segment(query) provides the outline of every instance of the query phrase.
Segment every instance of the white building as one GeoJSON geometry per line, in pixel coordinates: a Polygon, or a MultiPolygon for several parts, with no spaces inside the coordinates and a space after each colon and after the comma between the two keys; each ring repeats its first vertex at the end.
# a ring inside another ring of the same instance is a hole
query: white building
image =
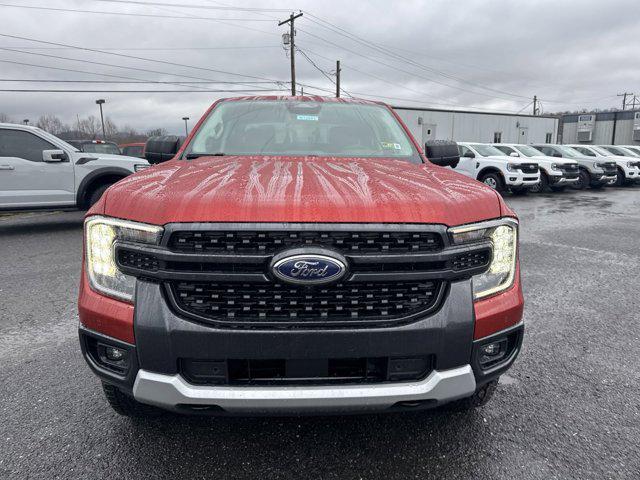
{"type": "Polygon", "coordinates": [[[582,143],[586,144],[623,145],[640,145],[640,111],[626,110],[625,111],[592,113],[563,115],[560,127],[560,142],[566,144],[575,144],[582,143]]]}
{"type": "Polygon", "coordinates": [[[420,144],[430,140],[448,140],[472,142],[507,143],[556,143],[559,120],[555,117],[537,116],[522,114],[497,113],[466,111],[404,107],[393,107],[420,144]]]}

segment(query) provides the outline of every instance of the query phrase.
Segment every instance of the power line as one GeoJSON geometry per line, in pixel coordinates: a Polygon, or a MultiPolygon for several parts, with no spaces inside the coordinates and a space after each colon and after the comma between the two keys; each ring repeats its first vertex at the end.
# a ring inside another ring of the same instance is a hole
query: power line
{"type": "MultiPolygon", "coordinates": [[[[115,56],[122,58],[145,61],[167,65],[213,72],[227,75],[260,80],[279,82],[278,80],[258,76],[242,74],[204,67],[195,66],[178,63],[130,55],[99,50],[90,48],[40,40],[26,37],[4,34],[0,34],[1,37],[30,41],[43,44],[73,48],[79,50],[108,55],[115,56]]],[[[133,67],[119,67],[122,68],[129,68],[133,69],[133,67]]],[[[31,52],[21,52],[24,53],[35,54],[31,52]]],[[[10,50],[6,48],[2,48],[2,50],[10,50]]],[[[160,72],[151,72],[155,74],[160,72]]],[[[45,54],[37,54],[41,55],[45,54]]]]}
{"type": "MultiPolygon", "coordinates": [[[[238,46],[216,47],[125,47],[119,48],[105,47],[91,47],[91,48],[108,51],[180,51],[184,50],[188,51],[211,50],[225,50],[248,49],[280,48],[282,47],[279,45],[263,45],[261,46],[238,46]]],[[[18,48],[24,50],[73,50],[76,48],[68,47],[35,47],[23,46],[7,46],[7,48],[18,48]]]]}
{"type": "MultiPolygon", "coordinates": [[[[41,83],[80,83],[103,84],[169,84],[174,85],[177,83],[168,81],[148,80],[115,81],[107,80],[96,80],[74,79],[0,79],[0,82],[18,82],[41,83]]],[[[180,81],[180,84],[192,85],[195,84],[236,84],[243,85],[243,82],[231,81],[180,81]]],[[[273,84],[274,82],[261,81],[251,82],[252,84],[273,84]]],[[[90,72],[82,72],[86,74],[90,72]]]]}
{"type": "Polygon", "coordinates": [[[129,0],[92,0],[99,2],[132,5],[155,6],[175,7],[199,9],[220,10],[226,10],[250,12],[287,12],[290,10],[284,9],[267,8],[247,7],[223,6],[213,6],[192,4],[156,2],[150,1],[149,2],[129,0]]]}
{"type": "Polygon", "coordinates": [[[157,18],[196,20],[212,20],[216,21],[220,20],[227,21],[243,21],[266,22],[271,20],[263,19],[239,18],[230,18],[196,17],[186,16],[166,15],[139,13],[116,12],[108,11],[98,11],[78,9],[59,8],[21,5],[4,4],[0,2],[0,7],[9,7],[36,10],[61,12],[83,13],[103,15],[126,16],[138,17],[157,18]]]}
{"type": "MultiPolygon", "coordinates": [[[[326,72],[315,63],[303,50],[296,46],[297,51],[299,51],[308,62],[324,76],[335,86],[339,88],[336,81],[331,77],[331,75],[326,72]]],[[[340,91],[353,98],[348,92],[341,88],[340,91]]]]}
{"type": "MultiPolygon", "coordinates": [[[[466,80],[428,66],[422,64],[391,50],[351,33],[344,29],[308,12],[304,12],[309,15],[310,21],[324,28],[381,53],[390,57],[394,60],[398,61],[398,59],[402,60],[413,66],[447,78],[479,88],[509,96],[521,98],[528,98],[526,96],[488,87],[477,83],[466,80]]],[[[479,92],[466,90],[461,87],[434,80],[433,78],[427,80],[452,88],[476,94],[483,94],[479,92]]],[[[499,97],[495,97],[505,100],[505,98],[499,97]]]]}
{"type": "Polygon", "coordinates": [[[283,91],[280,89],[211,89],[189,90],[114,90],[62,89],[0,89],[0,92],[10,92],[51,93],[213,93],[244,93],[267,92],[283,91]]]}

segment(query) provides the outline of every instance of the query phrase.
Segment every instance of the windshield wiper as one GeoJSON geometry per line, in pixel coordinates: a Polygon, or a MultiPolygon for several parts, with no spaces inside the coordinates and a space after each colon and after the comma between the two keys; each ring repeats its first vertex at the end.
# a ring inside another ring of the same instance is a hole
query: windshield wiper
{"type": "Polygon", "coordinates": [[[194,159],[205,156],[224,156],[226,155],[222,152],[218,152],[214,153],[190,153],[186,155],[186,159],[194,159]]]}

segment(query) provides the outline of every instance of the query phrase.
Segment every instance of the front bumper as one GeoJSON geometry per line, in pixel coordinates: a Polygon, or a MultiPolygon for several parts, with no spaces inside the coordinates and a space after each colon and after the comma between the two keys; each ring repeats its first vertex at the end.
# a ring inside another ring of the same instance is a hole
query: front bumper
{"type": "Polygon", "coordinates": [[[577,172],[575,175],[569,176],[563,174],[559,175],[549,175],[550,184],[556,186],[565,185],[567,186],[575,184],[579,179],[577,172]]]}
{"type": "Polygon", "coordinates": [[[432,372],[427,378],[416,382],[364,385],[264,387],[231,387],[190,385],[179,375],[166,375],[140,370],[137,375],[133,389],[133,395],[138,401],[168,409],[195,410],[208,407],[234,414],[272,414],[324,412],[378,411],[394,407],[419,403],[430,403],[437,404],[469,396],[474,393],[476,386],[474,374],[470,364],[453,369],[432,372]]]}
{"type": "Polygon", "coordinates": [[[183,413],[241,414],[276,414],[356,412],[382,411],[406,408],[427,408],[472,395],[478,387],[494,379],[510,367],[519,353],[523,335],[522,323],[474,342],[475,321],[470,279],[450,283],[448,294],[437,312],[409,324],[385,328],[358,328],[299,330],[239,330],[216,328],[179,317],[169,307],[160,284],[138,279],[134,323],[136,345],[124,343],[81,327],[80,336],[83,353],[90,367],[103,381],[114,384],[140,402],[183,413]],[[432,368],[422,378],[362,384],[347,384],[207,385],[192,383],[181,366],[184,359],[203,361],[217,361],[229,359],[300,359],[304,360],[377,357],[402,358],[427,356],[433,359],[432,368]],[[92,347],[97,341],[126,350],[130,365],[125,372],[114,372],[101,367],[92,347]],[[483,344],[509,337],[509,354],[490,368],[481,368],[478,351],[483,344]]]}
{"type": "Polygon", "coordinates": [[[524,187],[533,186],[540,182],[540,177],[539,173],[524,173],[520,171],[513,172],[507,171],[505,174],[505,182],[507,186],[514,187],[524,187]]]}

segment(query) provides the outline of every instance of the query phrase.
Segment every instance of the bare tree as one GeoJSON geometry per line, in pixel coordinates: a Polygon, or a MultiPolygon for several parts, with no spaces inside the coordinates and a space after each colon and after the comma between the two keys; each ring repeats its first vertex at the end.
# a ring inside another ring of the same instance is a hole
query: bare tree
{"type": "Polygon", "coordinates": [[[51,114],[47,114],[39,117],[36,126],[52,134],[57,135],[61,133],[69,130],[69,126],[63,123],[57,116],[51,114]]]}
{"type": "Polygon", "coordinates": [[[108,117],[106,117],[104,121],[105,130],[105,134],[108,139],[112,139],[117,136],[119,131],[115,123],[108,117]]]}
{"type": "Polygon", "coordinates": [[[168,131],[164,128],[154,128],[156,129],[151,129],[145,132],[147,137],[158,136],[162,136],[167,135],[168,131]]]}
{"type": "Polygon", "coordinates": [[[78,121],[78,126],[77,128],[80,135],[84,138],[91,139],[95,139],[101,131],[101,126],[99,120],[95,116],[91,115],[87,117],[78,121]]]}
{"type": "Polygon", "coordinates": [[[14,122],[10,116],[2,112],[0,112],[0,123],[14,123],[14,122]]]}

